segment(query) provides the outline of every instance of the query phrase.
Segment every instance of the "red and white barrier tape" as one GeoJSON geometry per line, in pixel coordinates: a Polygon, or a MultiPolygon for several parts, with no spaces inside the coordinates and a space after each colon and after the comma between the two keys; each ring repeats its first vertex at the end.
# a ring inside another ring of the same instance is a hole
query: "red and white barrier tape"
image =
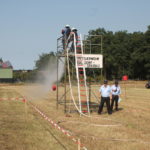
{"type": "Polygon", "coordinates": [[[64,129],[59,126],[58,124],[53,121],[48,117],[34,105],[31,103],[30,103],[35,110],[46,120],[56,128],[60,130],[61,132],[62,130],[62,134],[63,132],[66,136],[67,134],[67,138],[68,137],[82,148],[82,149],[87,150],[87,148],[76,139],[69,133],[64,129]]]}
{"type": "Polygon", "coordinates": [[[12,100],[20,100],[18,101],[26,102],[26,99],[22,97],[18,97],[14,98],[0,98],[0,101],[4,101],[7,100],[5,101],[12,100]]]}
{"type": "MultiPolygon", "coordinates": [[[[74,138],[76,137],[74,137],[64,129],[62,128],[56,123],[48,117],[34,105],[32,105],[34,104],[30,102],[27,104],[31,104],[32,108],[35,110],[46,120],[56,128],[60,130],[61,131],[74,142],[78,145],[84,150],[87,150],[87,148],[76,139],[74,138]]],[[[18,98],[0,98],[0,100],[20,100],[25,103],[27,102],[26,98],[22,97],[18,98]]]]}

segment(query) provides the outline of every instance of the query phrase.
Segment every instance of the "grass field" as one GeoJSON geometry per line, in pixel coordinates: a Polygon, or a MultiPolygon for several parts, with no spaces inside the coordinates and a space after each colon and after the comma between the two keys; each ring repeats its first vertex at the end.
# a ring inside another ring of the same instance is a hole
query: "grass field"
{"type": "MultiPolygon", "coordinates": [[[[64,150],[62,149],[71,150],[77,150],[78,148],[77,144],[75,143],[58,129],[54,127],[48,122],[41,117],[31,106],[29,102],[31,102],[43,111],[47,116],[58,124],[62,128],[68,131],[71,135],[77,139],[80,139],[81,143],[89,150],[150,150],[150,90],[144,88],[144,82],[131,82],[126,84],[121,84],[122,89],[122,93],[121,98],[123,99],[119,105],[121,111],[115,112],[114,111],[112,115],[108,115],[105,108],[102,115],[99,115],[95,112],[91,113],[91,117],[86,117],[80,116],[76,113],[72,113],[68,116],[69,115],[64,114],[64,105],[59,105],[58,111],[56,108],[56,91],[49,91],[49,93],[42,95],[40,93],[40,86],[36,85],[0,85],[0,131],[0,150],[64,150]],[[29,103],[24,103],[20,100],[11,100],[11,98],[16,98],[25,96],[29,103]],[[7,98],[7,100],[2,100],[2,98],[7,98]]],[[[93,86],[92,88],[96,93],[100,86],[93,86]]]]}

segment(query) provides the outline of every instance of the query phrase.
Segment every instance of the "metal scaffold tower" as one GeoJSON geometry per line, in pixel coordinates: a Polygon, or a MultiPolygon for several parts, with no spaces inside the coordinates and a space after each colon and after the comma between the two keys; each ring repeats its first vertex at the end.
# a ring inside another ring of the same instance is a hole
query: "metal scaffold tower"
{"type": "MultiPolygon", "coordinates": [[[[96,59],[101,59],[102,61],[102,56],[101,54],[101,58],[90,55],[86,53],[86,45],[90,45],[90,53],[91,55],[92,49],[92,43],[88,40],[82,40],[82,36],[81,35],[77,38],[73,32],[72,35],[69,36],[67,40],[65,40],[61,37],[57,39],[57,101],[56,105],[58,110],[58,104],[64,104],[64,109],[65,113],[76,111],[81,115],[84,115],[89,116],[90,114],[90,95],[91,95],[90,91],[90,87],[88,83],[87,84],[86,70],[87,66],[92,66],[92,64],[89,64],[89,60],[96,59]],[[64,63],[64,80],[63,84],[58,81],[59,71],[59,64],[60,62],[64,63]]],[[[102,39],[101,43],[96,45],[101,46],[100,50],[102,54],[102,39]]],[[[102,68],[102,63],[98,65],[102,68]]]]}

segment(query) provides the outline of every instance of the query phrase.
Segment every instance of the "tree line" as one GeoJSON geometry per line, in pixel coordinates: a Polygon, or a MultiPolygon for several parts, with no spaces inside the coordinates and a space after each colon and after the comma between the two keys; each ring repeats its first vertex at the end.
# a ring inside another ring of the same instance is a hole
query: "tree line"
{"type": "MultiPolygon", "coordinates": [[[[123,75],[128,75],[130,79],[145,80],[150,80],[150,25],[149,25],[146,31],[144,32],[137,31],[139,32],[128,33],[127,31],[119,31],[115,32],[111,31],[108,31],[103,28],[98,28],[94,30],[90,30],[86,39],[86,41],[90,41],[91,43],[98,44],[100,43],[102,36],[102,44],[103,64],[104,65],[103,72],[103,77],[110,80],[115,79],[121,79],[123,75]],[[101,37],[99,36],[89,36],[91,35],[102,35],[101,37]]],[[[21,76],[20,74],[20,78],[25,81],[25,80],[34,81],[34,77],[37,71],[42,69],[43,66],[51,59],[52,59],[56,58],[57,54],[56,52],[51,52],[47,54],[45,53],[44,53],[40,55],[38,60],[35,61],[35,70],[34,68],[32,72],[26,73],[26,76],[23,72],[21,76]]],[[[91,76],[91,71],[94,71],[89,69],[87,71],[87,76],[93,78],[99,78],[101,73],[101,71],[100,70],[96,70],[94,76],[95,77],[91,76]]],[[[95,46],[91,46],[91,53],[96,54],[100,54],[100,45],[93,45],[95,46]]],[[[86,53],[88,53],[89,47],[85,45],[85,49],[87,49],[86,53]]],[[[19,75],[15,74],[16,78],[19,75]]]]}
{"type": "MultiPolygon", "coordinates": [[[[150,79],[150,27],[149,25],[146,32],[137,32],[129,33],[126,31],[116,31],[118,32],[107,31],[103,28],[99,28],[95,30],[91,30],[89,31],[89,35],[102,35],[103,40],[102,41],[103,46],[104,65],[104,74],[107,79],[112,79],[116,78],[120,79],[123,75],[128,75],[130,79],[136,79],[141,80],[150,79]]],[[[96,36],[95,37],[91,37],[89,36],[88,40],[91,40],[91,43],[97,43],[100,41],[100,37],[96,36]]],[[[97,46],[93,46],[92,51],[92,53],[99,53],[99,49],[101,49],[97,46]]]]}

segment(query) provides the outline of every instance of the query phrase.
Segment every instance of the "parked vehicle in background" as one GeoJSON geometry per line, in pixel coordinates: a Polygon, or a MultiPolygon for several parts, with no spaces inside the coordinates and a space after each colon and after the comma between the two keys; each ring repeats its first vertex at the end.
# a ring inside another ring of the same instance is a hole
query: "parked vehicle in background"
{"type": "Polygon", "coordinates": [[[145,87],[148,89],[149,87],[150,89],[150,81],[147,82],[149,83],[146,83],[145,87]]]}

